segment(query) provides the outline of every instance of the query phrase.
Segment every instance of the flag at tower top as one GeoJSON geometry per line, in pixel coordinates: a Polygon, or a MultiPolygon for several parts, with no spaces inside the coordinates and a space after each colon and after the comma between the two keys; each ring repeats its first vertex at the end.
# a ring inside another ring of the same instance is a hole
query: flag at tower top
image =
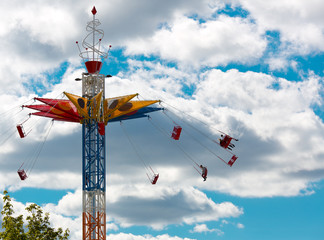
{"type": "Polygon", "coordinates": [[[92,13],[94,16],[97,12],[96,8],[94,7],[96,6],[94,6],[91,12],[92,12],[92,13]]]}

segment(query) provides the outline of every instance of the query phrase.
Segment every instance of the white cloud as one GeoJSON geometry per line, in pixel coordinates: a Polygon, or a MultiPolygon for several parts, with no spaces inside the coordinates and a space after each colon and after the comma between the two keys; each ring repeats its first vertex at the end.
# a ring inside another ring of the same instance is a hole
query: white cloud
{"type": "Polygon", "coordinates": [[[291,1],[288,0],[284,1],[278,0],[267,2],[260,0],[235,0],[231,1],[241,5],[251,13],[252,18],[254,18],[259,27],[265,30],[274,30],[280,32],[280,39],[284,47],[281,49],[289,54],[299,54],[304,55],[314,51],[322,51],[324,48],[323,39],[324,41],[323,28],[324,28],[322,11],[324,7],[324,3],[316,0],[306,1],[301,0],[291,1]]]}
{"type": "MultiPolygon", "coordinates": [[[[238,217],[244,213],[242,209],[229,202],[216,203],[210,199],[203,193],[196,189],[187,187],[181,189],[168,187],[156,186],[143,185],[141,186],[126,184],[128,185],[109,186],[107,190],[107,212],[109,212],[109,218],[107,222],[107,227],[114,231],[118,230],[120,225],[121,229],[132,226],[146,226],[151,227],[156,230],[161,230],[172,224],[186,224],[190,225],[207,221],[217,221],[221,218],[225,218],[238,217]]],[[[53,224],[58,225],[67,220],[67,223],[63,226],[71,226],[77,233],[81,229],[74,227],[81,218],[74,218],[81,215],[81,191],[77,190],[74,192],[69,192],[56,204],[51,203],[43,206],[44,210],[51,213],[53,217],[53,224]]]]}
{"type": "Polygon", "coordinates": [[[185,16],[197,15],[200,17],[210,16],[214,11],[221,7],[219,4],[211,5],[209,0],[195,1],[197,0],[167,0],[162,2],[158,0],[145,0],[135,3],[130,0],[115,0],[113,1],[98,1],[96,6],[100,13],[110,13],[100,15],[102,22],[109,23],[103,26],[105,32],[109,34],[109,39],[113,42],[113,46],[118,45],[125,39],[131,41],[131,40],[140,36],[146,37],[151,35],[156,29],[179,16],[187,15],[185,16]]]}
{"type": "Polygon", "coordinates": [[[210,228],[209,230],[206,224],[199,224],[201,225],[196,225],[193,230],[193,232],[206,232],[211,231],[210,228]]]}
{"type": "Polygon", "coordinates": [[[122,233],[118,233],[120,234],[110,234],[106,237],[112,240],[193,240],[195,239],[187,238],[182,238],[175,236],[171,236],[167,234],[159,235],[155,237],[150,235],[146,235],[142,236],[130,234],[122,233]]]}
{"type": "Polygon", "coordinates": [[[113,223],[108,223],[106,227],[106,228],[108,232],[115,231],[119,230],[119,228],[117,224],[113,223]]]}
{"type": "Polygon", "coordinates": [[[237,228],[242,229],[246,227],[242,224],[240,223],[239,223],[237,223],[237,228]]]}
{"type": "Polygon", "coordinates": [[[81,201],[82,197],[82,193],[81,189],[77,189],[74,193],[70,192],[69,192],[59,201],[57,205],[53,204],[47,204],[44,209],[48,209],[48,211],[54,212],[61,215],[75,217],[80,216],[82,213],[82,205],[81,201]]]}
{"type": "Polygon", "coordinates": [[[282,71],[286,70],[289,65],[289,63],[287,59],[283,57],[282,58],[276,57],[275,58],[271,58],[267,59],[267,63],[269,66],[269,68],[271,71],[276,70],[282,71]]]}
{"type": "Polygon", "coordinates": [[[108,201],[107,206],[107,210],[114,219],[123,227],[128,227],[134,225],[145,225],[153,227],[155,229],[162,229],[166,226],[172,224],[179,224],[183,223],[190,224],[207,221],[216,221],[220,218],[237,217],[243,214],[243,210],[228,202],[216,203],[209,199],[204,193],[192,188],[186,188],[182,189],[156,186],[153,190],[149,185],[140,187],[125,185],[109,188],[107,194],[108,201]],[[112,195],[117,199],[113,201],[110,200],[112,195]],[[136,204],[136,208],[132,207],[136,204]]]}
{"type": "Polygon", "coordinates": [[[3,92],[26,95],[29,89],[25,89],[21,84],[28,84],[33,81],[33,88],[36,84],[39,89],[43,84],[50,85],[48,79],[44,79],[43,73],[59,67],[62,62],[69,58],[72,52],[78,52],[75,45],[75,40],[81,32],[81,25],[80,21],[76,21],[75,14],[80,11],[76,6],[73,7],[74,11],[69,10],[70,3],[66,2],[65,6],[60,3],[54,3],[45,1],[41,4],[37,1],[31,1],[27,4],[17,1],[1,1],[1,30],[0,37],[2,45],[0,52],[4,59],[0,64],[1,82],[4,87],[0,90],[3,92]],[[36,14],[30,14],[36,11],[36,14]]]}
{"type": "Polygon", "coordinates": [[[266,46],[266,41],[262,37],[256,26],[247,19],[239,18],[233,18],[221,15],[216,20],[208,20],[202,24],[198,21],[187,17],[179,17],[169,26],[155,32],[152,37],[144,38],[138,38],[134,40],[125,42],[126,48],[125,53],[129,55],[143,54],[146,55],[157,55],[164,59],[171,61],[175,61],[180,64],[197,66],[210,66],[225,65],[231,62],[238,62],[248,64],[261,57],[266,46]]]}
{"type": "Polygon", "coordinates": [[[206,224],[199,224],[201,225],[196,225],[192,231],[191,232],[203,233],[204,232],[216,232],[218,236],[220,236],[224,235],[224,232],[218,229],[209,229],[206,224]]]}

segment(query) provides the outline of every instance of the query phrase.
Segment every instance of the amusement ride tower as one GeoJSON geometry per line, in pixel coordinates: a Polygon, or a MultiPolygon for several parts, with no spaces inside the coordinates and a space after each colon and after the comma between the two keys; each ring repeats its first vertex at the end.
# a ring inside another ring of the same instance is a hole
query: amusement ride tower
{"type": "MultiPolygon", "coordinates": [[[[109,121],[117,121],[134,118],[147,117],[146,113],[161,110],[161,108],[153,107],[146,107],[160,101],[157,100],[139,101],[129,101],[139,94],[134,94],[105,99],[105,78],[112,76],[99,74],[104,61],[107,57],[111,46],[105,51],[101,51],[101,42],[104,35],[103,30],[97,28],[100,24],[99,20],[95,17],[97,12],[94,6],[91,12],[93,15],[93,20],[88,23],[86,29],[89,33],[82,42],[83,52],[77,42],[80,53],[80,56],[83,60],[87,70],[78,81],[82,80],[82,97],[67,93],[65,94],[78,110],[79,115],[82,126],[82,203],[83,212],[82,215],[83,240],[106,240],[106,162],[105,139],[105,127],[109,121]]],[[[158,177],[154,176],[157,180],[158,177]]]]}
{"type": "MultiPolygon", "coordinates": [[[[101,100],[105,95],[105,75],[100,74],[103,60],[108,57],[108,52],[104,52],[100,51],[100,44],[104,34],[103,31],[97,28],[100,24],[99,20],[95,18],[97,8],[93,7],[92,12],[93,16],[93,20],[89,22],[86,29],[89,33],[82,42],[82,47],[86,50],[82,52],[78,44],[81,59],[83,59],[88,72],[82,74],[82,97],[87,99],[91,99],[99,94],[99,98],[97,102],[88,108],[88,112],[89,118],[85,119],[82,124],[82,190],[82,217],[83,239],[93,239],[99,240],[106,239],[106,183],[105,179],[106,169],[105,134],[104,130],[105,126],[102,122],[98,122],[100,115],[96,109],[100,109],[102,106],[96,106],[96,104],[101,104],[101,100]]],[[[79,105],[83,105],[87,103],[82,102],[82,98],[79,98],[79,105]]]]}

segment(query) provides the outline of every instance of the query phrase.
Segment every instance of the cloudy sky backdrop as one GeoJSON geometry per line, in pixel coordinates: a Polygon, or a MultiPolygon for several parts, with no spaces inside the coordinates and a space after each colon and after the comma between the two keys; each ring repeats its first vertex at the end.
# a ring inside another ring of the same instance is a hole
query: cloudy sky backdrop
{"type": "Polygon", "coordinates": [[[253,0],[155,0],[37,1],[5,0],[0,2],[0,51],[2,58],[0,62],[1,83],[0,94],[0,191],[7,189],[15,199],[14,204],[17,212],[21,212],[29,202],[36,202],[50,213],[53,225],[67,227],[71,230],[71,240],[81,239],[81,124],[55,122],[55,123],[28,179],[21,183],[16,172],[22,163],[28,164],[35,159],[32,155],[43,142],[50,120],[33,117],[25,123],[33,130],[24,140],[19,138],[15,125],[27,118],[28,110],[20,111],[20,106],[35,97],[61,98],[63,91],[81,95],[81,84],[73,80],[85,72],[75,41],[81,41],[86,35],[85,24],[92,19],[91,9],[95,5],[98,11],[97,16],[105,33],[103,43],[104,47],[113,46],[101,73],[114,75],[106,80],[106,98],[139,92],[141,99],[162,99],[164,107],[175,112],[168,114],[186,129],[179,142],[180,147],[162,134],[155,125],[171,133],[174,123],[162,112],[151,113],[152,120],[142,119],[123,122],[123,127],[137,145],[144,161],[160,173],[159,183],[153,187],[148,181],[142,164],[132,148],[119,123],[107,124],[107,239],[124,240],[297,239],[322,239],[324,216],[324,149],[323,100],[324,2],[316,0],[275,0],[271,1],[253,0]],[[220,129],[240,139],[236,144],[235,151],[239,158],[231,169],[204,148],[212,149],[218,155],[224,154],[209,138],[218,139],[220,129]],[[209,173],[206,183],[196,172],[186,154],[190,155],[197,163],[207,165],[209,173]]]}

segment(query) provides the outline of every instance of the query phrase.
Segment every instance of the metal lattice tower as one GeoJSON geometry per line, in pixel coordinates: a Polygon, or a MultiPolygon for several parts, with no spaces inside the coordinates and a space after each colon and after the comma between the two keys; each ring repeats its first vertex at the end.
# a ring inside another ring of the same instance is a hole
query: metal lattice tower
{"type": "MultiPolygon", "coordinates": [[[[106,240],[106,165],[105,142],[105,134],[99,134],[99,129],[98,118],[91,117],[93,105],[89,105],[88,113],[90,119],[85,119],[82,125],[82,191],[82,202],[83,214],[82,218],[83,240],[106,240]]],[[[88,72],[82,74],[82,97],[91,99],[102,91],[102,99],[105,99],[105,75],[99,73],[102,65],[102,61],[108,56],[108,52],[104,52],[100,51],[100,45],[103,35],[103,31],[96,28],[101,24],[95,17],[97,12],[94,6],[92,10],[93,20],[88,22],[86,30],[90,33],[83,39],[82,47],[86,50],[82,52],[79,46],[80,56],[84,61],[88,72]]]]}

